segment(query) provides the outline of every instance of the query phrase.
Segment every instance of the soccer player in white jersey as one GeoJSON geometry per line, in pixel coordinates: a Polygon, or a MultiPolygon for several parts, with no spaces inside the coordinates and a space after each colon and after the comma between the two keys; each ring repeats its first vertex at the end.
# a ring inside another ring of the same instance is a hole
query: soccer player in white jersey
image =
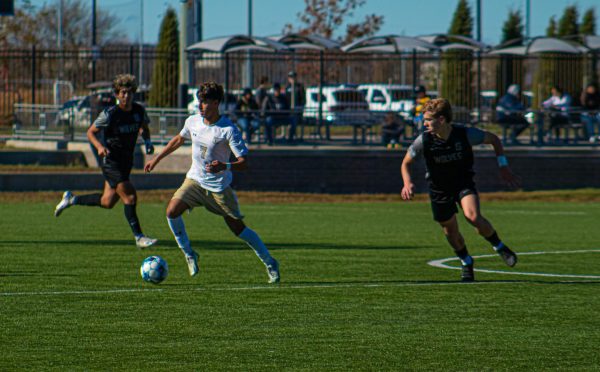
{"type": "Polygon", "coordinates": [[[258,234],[244,224],[235,192],[230,186],[232,179],[232,170],[241,171],[247,169],[247,156],[248,150],[237,127],[226,117],[219,114],[219,104],[224,98],[223,87],[215,82],[207,82],[202,84],[198,92],[200,104],[200,114],[190,116],[179,134],[169,141],[164,150],[145,164],[145,172],[151,172],[161,160],[181,146],[187,139],[192,141],[192,165],[182,185],[174,194],[167,207],[167,221],[178,245],[185,255],[190,275],[194,276],[198,273],[197,254],[191,247],[181,215],[188,209],[202,205],[209,211],[223,217],[227,225],[233,233],[249,245],[266,267],[270,283],[278,283],[280,279],[279,264],[271,255],[258,234]],[[237,160],[230,162],[232,152],[237,160]]]}

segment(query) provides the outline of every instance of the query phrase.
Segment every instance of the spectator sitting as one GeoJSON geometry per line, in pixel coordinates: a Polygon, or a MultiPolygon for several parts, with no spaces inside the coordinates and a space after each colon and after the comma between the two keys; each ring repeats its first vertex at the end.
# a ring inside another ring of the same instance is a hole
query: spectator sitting
{"type": "Polygon", "coordinates": [[[596,138],[596,134],[600,135],[600,93],[596,84],[592,83],[587,85],[581,96],[581,104],[584,111],[581,115],[582,122],[585,124],[586,135],[588,136],[590,142],[594,143],[600,136],[596,138]],[[599,130],[595,132],[595,126],[599,130]]]}
{"type": "Polygon", "coordinates": [[[572,99],[570,95],[557,86],[553,86],[551,89],[552,95],[547,100],[542,103],[542,107],[550,111],[549,115],[550,119],[550,130],[555,132],[555,139],[558,140],[560,136],[560,127],[565,124],[568,124],[569,120],[569,115],[568,111],[571,106],[572,99]]]}
{"type": "Polygon", "coordinates": [[[258,119],[258,115],[259,107],[254,97],[250,88],[245,88],[241,97],[236,104],[235,113],[237,117],[237,123],[246,137],[245,139],[248,144],[250,144],[252,135],[260,127],[260,123],[258,119]]]}
{"type": "Polygon", "coordinates": [[[273,95],[268,97],[263,102],[262,111],[265,116],[265,128],[267,140],[269,145],[273,145],[274,139],[274,132],[277,126],[290,124],[290,137],[288,138],[288,142],[293,141],[293,134],[296,128],[296,119],[294,115],[290,115],[290,107],[286,97],[282,92],[280,83],[273,83],[273,95]]]}
{"type": "Polygon", "coordinates": [[[404,139],[405,133],[405,127],[404,123],[395,113],[390,111],[385,114],[382,124],[381,128],[382,138],[383,145],[389,148],[400,148],[400,136],[404,139]]]}
{"type": "Polygon", "coordinates": [[[413,112],[413,122],[415,127],[417,128],[418,132],[422,132],[423,120],[423,108],[426,103],[432,99],[426,94],[426,90],[424,86],[421,85],[415,88],[415,100],[413,112]]]}
{"type": "Polygon", "coordinates": [[[520,87],[516,83],[509,86],[505,95],[501,97],[496,108],[497,121],[504,126],[508,126],[512,128],[512,131],[510,137],[511,143],[518,144],[517,136],[527,128],[529,124],[524,115],[525,108],[520,99],[520,87]]]}

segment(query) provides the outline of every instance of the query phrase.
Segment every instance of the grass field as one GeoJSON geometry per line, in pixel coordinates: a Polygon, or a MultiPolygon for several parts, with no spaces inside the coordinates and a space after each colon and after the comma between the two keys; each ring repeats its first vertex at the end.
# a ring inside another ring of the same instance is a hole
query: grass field
{"type": "MultiPolygon", "coordinates": [[[[269,287],[266,272],[251,250],[230,234],[220,218],[198,209],[184,218],[194,247],[200,254],[201,275],[190,279],[182,254],[175,245],[164,219],[164,203],[143,203],[138,210],[145,232],[160,239],[158,247],[143,252],[135,248],[120,206],[110,211],[84,207],[68,209],[58,220],[52,216],[54,202],[1,203],[0,226],[0,370],[348,370],[600,370],[600,227],[600,205],[574,202],[484,202],[483,213],[493,222],[503,239],[517,252],[549,252],[522,256],[514,270],[504,266],[498,257],[476,258],[476,268],[502,271],[507,273],[477,273],[477,283],[459,284],[459,271],[429,266],[429,261],[453,256],[438,227],[432,222],[427,202],[242,204],[247,223],[261,235],[281,264],[282,284],[269,287]],[[156,253],[167,259],[171,270],[166,281],[157,286],[142,282],[138,270],[143,258],[156,253]],[[557,276],[516,275],[511,272],[565,275],[557,276]]],[[[491,247],[460,219],[472,255],[492,254],[491,247]]]]}

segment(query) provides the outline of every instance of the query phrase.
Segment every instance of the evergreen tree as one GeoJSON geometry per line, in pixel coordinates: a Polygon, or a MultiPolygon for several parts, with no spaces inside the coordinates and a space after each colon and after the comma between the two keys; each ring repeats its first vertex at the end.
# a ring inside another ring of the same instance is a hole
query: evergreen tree
{"type": "MultiPolygon", "coordinates": [[[[452,50],[443,53],[442,57],[441,70],[442,79],[441,90],[442,96],[450,101],[452,105],[457,107],[456,116],[456,121],[468,121],[468,110],[463,109],[474,107],[474,102],[475,92],[472,86],[473,82],[473,76],[472,72],[473,64],[473,55],[472,51],[452,50]]],[[[459,0],[448,33],[454,35],[458,35],[472,37],[473,25],[473,19],[471,15],[471,10],[466,0],[459,0]]]]}
{"type": "Polygon", "coordinates": [[[449,34],[466,36],[472,38],[473,26],[474,21],[471,15],[471,10],[467,0],[459,0],[459,2],[453,16],[452,22],[448,32],[449,34]]]}
{"type": "Polygon", "coordinates": [[[549,23],[546,29],[546,36],[550,37],[554,37],[557,36],[557,26],[555,18],[555,16],[552,16],[549,21],[549,23]]]}
{"type": "Polygon", "coordinates": [[[596,35],[596,21],[595,10],[592,6],[584,13],[580,29],[580,33],[584,35],[596,35]]]}
{"type": "Polygon", "coordinates": [[[567,36],[576,35],[579,33],[578,16],[578,11],[576,5],[572,5],[566,7],[562,16],[559,21],[558,25],[557,36],[567,36]]]}
{"type": "Polygon", "coordinates": [[[503,43],[514,39],[518,39],[523,38],[523,31],[524,27],[522,22],[522,18],[519,10],[510,10],[507,19],[504,23],[502,30],[502,38],[501,43],[503,43]]]}
{"type": "Polygon", "coordinates": [[[152,86],[149,97],[148,104],[153,107],[176,107],[179,78],[179,35],[177,15],[174,9],[169,7],[166,12],[161,23],[157,48],[157,56],[152,75],[152,86]]]}

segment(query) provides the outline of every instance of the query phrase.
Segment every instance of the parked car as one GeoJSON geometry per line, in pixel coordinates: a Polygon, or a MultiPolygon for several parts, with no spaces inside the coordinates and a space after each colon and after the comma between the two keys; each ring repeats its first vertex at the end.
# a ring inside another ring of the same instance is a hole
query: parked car
{"type": "MultiPolygon", "coordinates": [[[[399,113],[404,119],[408,119],[412,117],[412,112],[414,108],[414,89],[412,85],[390,84],[362,84],[356,88],[363,93],[369,105],[369,110],[375,113],[382,113],[390,111],[399,113]]],[[[427,91],[427,95],[433,98],[437,96],[437,92],[433,91],[427,91]]]]}
{"type": "MultiPolygon", "coordinates": [[[[342,85],[338,86],[327,86],[322,88],[322,118],[333,125],[362,125],[370,122],[369,106],[365,98],[364,94],[351,86],[342,85]]],[[[304,108],[303,118],[307,124],[315,124],[319,117],[319,87],[308,87],[306,90],[306,104],[304,108]]]]}
{"type": "Polygon", "coordinates": [[[56,125],[70,125],[70,119],[73,114],[74,110],[77,105],[84,97],[80,96],[75,96],[64,102],[58,111],[56,118],[56,125]]]}

